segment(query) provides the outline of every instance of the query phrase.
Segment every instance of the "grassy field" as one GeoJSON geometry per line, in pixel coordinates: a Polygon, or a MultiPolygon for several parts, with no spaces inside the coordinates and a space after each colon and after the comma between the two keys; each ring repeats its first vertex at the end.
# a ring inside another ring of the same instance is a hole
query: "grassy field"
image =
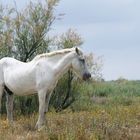
{"type": "Polygon", "coordinates": [[[79,95],[76,100],[68,109],[58,113],[55,113],[51,107],[49,112],[46,116],[47,120],[47,125],[43,129],[38,131],[34,129],[38,114],[36,113],[29,116],[17,116],[16,113],[14,117],[16,121],[11,125],[7,123],[5,115],[1,115],[0,128],[0,140],[61,140],[140,140],[140,81],[135,81],[119,80],[114,82],[109,82],[95,83],[97,82],[89,83],[83,83],[81,87],[79,95]]]}

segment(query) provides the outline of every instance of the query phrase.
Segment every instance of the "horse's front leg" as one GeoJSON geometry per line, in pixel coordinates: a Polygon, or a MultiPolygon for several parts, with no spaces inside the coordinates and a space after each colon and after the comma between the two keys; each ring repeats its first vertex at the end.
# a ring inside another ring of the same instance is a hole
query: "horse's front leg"
{"type": "Polygon", "coordinates": [[[7,118],[9,122],[13,122],[13,94],[8,94],[7,92],[6,97],[7,101],[6,102],[7,116],[7,118]]]}
{"type": "Polygon", "coordinates": [[[46,90],[41,90],[38,92],[39,104],[39,115],[38,120],[36,124],[36,129],[38,129],[42,127],[45,123],[45,106],[46,94],[47,94],[46,90]]]}

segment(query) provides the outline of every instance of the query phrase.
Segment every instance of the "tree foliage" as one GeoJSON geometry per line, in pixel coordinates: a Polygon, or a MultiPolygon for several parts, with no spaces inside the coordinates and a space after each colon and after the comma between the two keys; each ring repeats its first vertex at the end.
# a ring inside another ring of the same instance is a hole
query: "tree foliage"
{"type": "Polygon", "coordinates": [[[48,35],[48,33],[51,29],[52,24],[53,24],[56,19],[56,17],[54,14],[54,10],[59,1],[60,0],[51,0],[47,1],[47,0],[43,3],[39,2],[35,4],[36,3],[30,2],[29,4],[24,10],[20,11],[18,11],[16,7],[12,8],[8,8],[4,9],[1,5],[1,16],[0,14],[1,24],[0,29],[1,33],[1,37],[3,40],[2,44],[3,48],[7,49],[9,50],[7,55],[12,55],[12,54],[18,59],[25,62],[29,60],[34,57],[37,53],[41,53],[47,50],[47,46],[48,47],[51,40],[48,35]]]}
{"type": "Polygon", "coordinates": [[[83,44],[83,40],[79,34],[73,29],[69,29],[66,33],[64,33],[59,36],[54,37],[54,40],[52,45],[55,46],[56,46],[57,49],[63,49],[67,48],[78,47],[82,45],[83,44]]]}

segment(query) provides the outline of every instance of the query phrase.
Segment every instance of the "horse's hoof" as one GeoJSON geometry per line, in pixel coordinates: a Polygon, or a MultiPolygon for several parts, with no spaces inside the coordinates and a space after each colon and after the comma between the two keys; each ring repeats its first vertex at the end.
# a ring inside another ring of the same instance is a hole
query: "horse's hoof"
{"type": "Polygon", "coordinates": [[[47,128],[43,125],[42,127],[38,128],[38,132],[45,131],[46,129],[47,128]]]}
{"type": "Polygon", "coordinates": [[[35,128],[38,132],[40,132],[46,130],[46,126],[44,125],[38,126],[40,125],[36,125],[35,128]]]}

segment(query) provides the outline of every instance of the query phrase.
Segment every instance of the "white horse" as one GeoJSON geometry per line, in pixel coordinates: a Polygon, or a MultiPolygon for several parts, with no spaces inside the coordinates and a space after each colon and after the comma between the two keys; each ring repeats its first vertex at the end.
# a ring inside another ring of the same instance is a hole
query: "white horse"
{"type": "Polygon", "coordinates": [[[0,109],[1,107],[1,100],[4,89],[7,89],[12,94],[7,94],[7,100],[6,104],[7,110],[7,118],[10,122],[13,121],[13,94],[15,95],[22,96],[26,95],[37,94],[38,92],[39,104],[39,115],[38,120],[36,124],[36,128],[40,128],[45,122],[45,114],[48,110],[48,106],[51,94],[51,92],[55,87],[57,83],[59,78],[69,69],[72,69],[76,75],[84,80],[89,79],[91,76],[87,68],[83,53],[80,49],[76,48],[72,48],[70,49],[65,49],[49,53],[42,54],[38,55],[31,61],[27,63],[24,63],[17,60],[13,58],[6,57],[1,59],[0,62],[0,109]]]}

